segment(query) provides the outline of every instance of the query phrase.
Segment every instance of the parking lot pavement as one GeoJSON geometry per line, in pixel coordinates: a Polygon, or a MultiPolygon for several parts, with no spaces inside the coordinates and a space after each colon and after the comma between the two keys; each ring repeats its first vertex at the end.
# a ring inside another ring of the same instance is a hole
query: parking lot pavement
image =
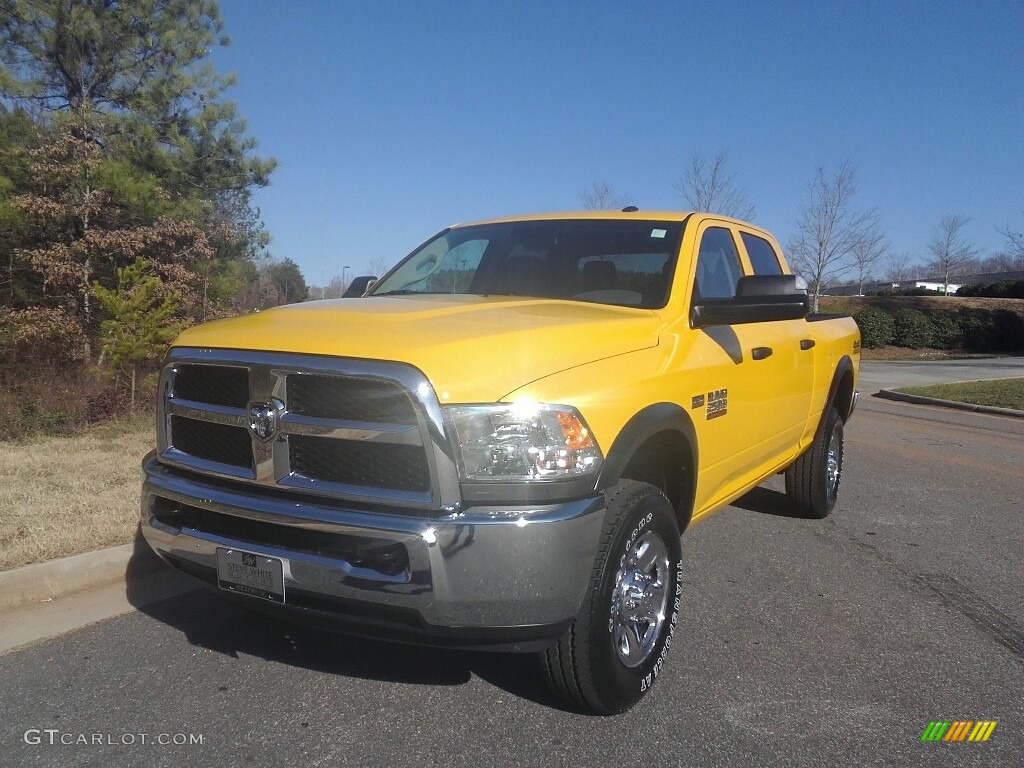
{"type": "Polygon", "coordinates": [[[909,362],[897,361],[862,361],[860,372],[860,389],[862,394],[872,394],[880,390],[899,387],[920,386],[951,382],[1016,377],[1024,377],[1024,357],[968,359],[961,360],[909,362]]]}
{"type": "Polygon", "coordinates": [[[315,766],[647,765],[654,766],[1019,765],[1024,749],[1024,605],[1021,600],[1024,476],[1024,422],[864,398],[848,428],[842,494],[837,510],[824,522],[789,518],[778,478],[684,533],[685,610],[669,664],[646,700],[625,715],[603,719],[565,711],[543,691],[529,659],[416,649],[350,639],[274,622],[224,603],[207,590],[184,595],[0,657],[0,686],[4,715],[0,766],[306,765],[315,766]],[[935,720],[995,720],[998,724],[986,743],[922,743],[922,731],[935,720]],[[160,745],[161,734],[201,743],[160,745]],[[102,743],[60,744],[84,736],[99,735],[102,743]]]}

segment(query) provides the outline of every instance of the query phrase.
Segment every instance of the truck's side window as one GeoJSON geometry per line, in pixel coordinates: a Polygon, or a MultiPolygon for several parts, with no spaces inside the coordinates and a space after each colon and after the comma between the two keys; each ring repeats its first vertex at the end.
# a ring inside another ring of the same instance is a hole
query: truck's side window
{"type": "Polygon", "coordinates": [[[711,227],[704,232],[699,249],[696,269],[695,298],[731,298],[735,296],[738,281],[742,274],[739,258],[731,233],[727,228],[711,227]]]}
{"type": "Polygon", "coordinates": [[[741,236],[752,266],[755,275],[781,275],[782,271],[778,257],[771,245],[766,239],[742,231],[741,236]]]}

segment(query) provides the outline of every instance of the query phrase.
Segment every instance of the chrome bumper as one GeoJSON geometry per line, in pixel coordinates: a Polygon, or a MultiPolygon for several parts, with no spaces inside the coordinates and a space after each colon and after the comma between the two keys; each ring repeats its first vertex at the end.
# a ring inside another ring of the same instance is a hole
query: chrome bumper
{"type": "MultiPolygon", "coordinates": [[[[170,564],[208,582],[216,583],[216,552],[219,547],[233,548],[283,559],[286,599],[294,612],[339,619],[342,629],[388,636],[388,627],[395,628],[394,639],[472,646],[557,636],[579,611],[591,574],[605,513],[602,495],[554,505],[477,506],[438,519],[387,511],[363,511],[318,503],[317,499],[253,493],[201,480],[158,463],[152,454],[143,461],[142,532],[153,550],[170,564]],[[401,568],[380,570],[324,552],[337,552],[330,542],[383,541],[404,552],[401,568]],[[173,525],[178,509],[189,509],[188,525],[173,525]],[[300,549],[279,544],[299,538],[305,543],[300,549]],[[203,526],[206,519],[219,521],[217,525],[203,526]]],[[[257,598],[239,598],[254,607],[274,609],[257,598]]]]}

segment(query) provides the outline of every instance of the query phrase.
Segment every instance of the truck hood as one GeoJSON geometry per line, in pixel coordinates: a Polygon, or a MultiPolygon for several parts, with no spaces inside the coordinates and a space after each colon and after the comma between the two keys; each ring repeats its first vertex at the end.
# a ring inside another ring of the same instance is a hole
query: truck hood
{"type": "Polygon", "coordinates": [[[513,297],[449,296],[430,295],[329,300],[290,305],[239,317],[215,321],[186,330],[176,341],[174,346],[290,352],[404,362],[419,368],[430,380],[442,402],[492,402],[530,382],[585,363],[657,345],[663,320],[653,311],[580,302],[513,297]]]}

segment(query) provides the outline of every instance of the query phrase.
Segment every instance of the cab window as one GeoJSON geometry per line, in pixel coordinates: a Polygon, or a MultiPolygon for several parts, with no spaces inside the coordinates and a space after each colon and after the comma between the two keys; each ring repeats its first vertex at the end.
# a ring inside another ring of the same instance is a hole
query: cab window
{"type": "Polygon", "coordinates": [[[711,227],[703,233],[698,254],[694,294],[696,298],[731,298],[735,297],[738,280],[743,275],[739,258],[731,232],[727,228],[711,227]]]}
{"type": "Polygon", "coordinates": [[[741,236],[755,275],[781,275],[782,271],[779,260],[770,243],[765,239],[742,231],[741,236]]]}

